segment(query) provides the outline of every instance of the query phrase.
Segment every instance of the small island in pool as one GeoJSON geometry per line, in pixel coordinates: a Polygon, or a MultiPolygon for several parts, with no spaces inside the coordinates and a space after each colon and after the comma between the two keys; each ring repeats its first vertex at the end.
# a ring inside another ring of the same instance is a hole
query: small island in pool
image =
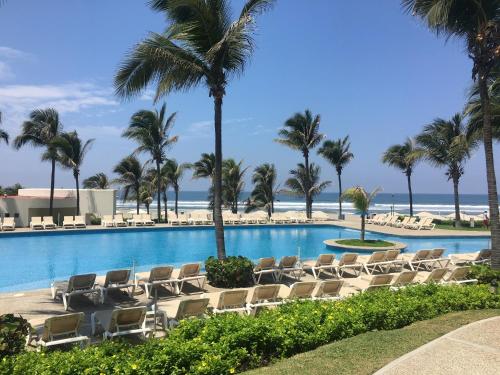
{"type": "Polygon", "coordinates": [[[359,239],[330,239],[323,242],[328,248],[340,250],[366,251],[383,250],[393,250],[391,249],[403,250],[408,246],[404,243],[396,241],[390,241],[377,239],[369,240],[371,239],[366,239],[363,241],[359,239]]]}

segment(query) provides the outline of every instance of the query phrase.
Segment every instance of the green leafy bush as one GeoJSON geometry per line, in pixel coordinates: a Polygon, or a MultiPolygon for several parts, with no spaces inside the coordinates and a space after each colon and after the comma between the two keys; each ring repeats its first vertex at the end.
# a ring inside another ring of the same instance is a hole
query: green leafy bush
{"type": "Polygon", "coordinates": [[[500,282],[500,271],[493,270],[490,265],[473,265],[470,270],[469,277],[475,279],[477,279],[479,284],[488,284],[492,286],[497,288],[500,282]]]}
{"type": "Polygon", "coordinates": [[[205,262],[205,268],[208,280],[213,286],[226,288],[245,287],[253,285],[253,263],[248,258],[240,256],[231,256],[221,260],[210,256],[205,262]]]}
{"type": "Polygon", "coordinates": [[[81,350],[76,348],[66,352],[37,353],[29,352],[5,358],[0,363],[0,374],[7,374],[176,374],[217,375],[234,373],[261,366],[275,360],[313,349],[321,345],[372,330],[384,330],[400,328],[417,321],[428,319],[453,311],[490,308],[500,308],[500,295],[492,293],[487,285],[457,286],[420,285],[405,288],[395,292],[384,290],[360,294],[337,302],[319,301],[309,301],[288,303],[275,309],[265,310],[255,317],[232,314],[224,314],[205,319],[186,319],[165,338],[149,340],[143,344],[134,346],[120,342],[110,342],[81,350]]]}
{"type": "Polygon", "coordinates": [[[0,315],[0,358],[9,355],[15,354],[21,352],[24,348],[27,336],[31,329],[31,327],[27,320],[19,316],[15,316],[11,314],[0,315]]]}
{"type": "Polygon", "coordinates": [[[101,225],[101,218],[96,216],[97,215],[91,214],[90,219],[91,226],[92,225],[101,225]]]}

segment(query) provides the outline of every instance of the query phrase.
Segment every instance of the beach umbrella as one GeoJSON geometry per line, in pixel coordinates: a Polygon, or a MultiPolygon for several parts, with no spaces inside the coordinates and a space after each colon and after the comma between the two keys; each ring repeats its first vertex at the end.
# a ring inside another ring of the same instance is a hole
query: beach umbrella
{"type": "Polygon", "coordinates": [[[433,217],[433,219],[435,215],[433,213],[424,211],[425,212],[420,212],[415,215],[415,216],[422,217],[433,217]]]}

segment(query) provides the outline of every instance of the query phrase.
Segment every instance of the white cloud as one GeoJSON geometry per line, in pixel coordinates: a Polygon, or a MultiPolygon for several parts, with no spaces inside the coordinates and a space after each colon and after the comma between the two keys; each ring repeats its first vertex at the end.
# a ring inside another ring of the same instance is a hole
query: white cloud
{"type": "Polygon", "coordinates": [[[6,80],[13,79],[15,76],[12,70],[8,64],[4,62],[0,61],[0,80],[6,80]]]}
{"type": "Polygon", "coordinates": [[[33,56],[32,54],[25,52],[9,47],[4,46],[0,46],[0,58],[11,59],[23,59],[32,58],[33,56]]]}
{"type": "Polygon", "coordinates": [[[11,62],[15,60],[25,60],[30,59],[33,57],[31,54],[5,46],[0,46],[0,80],[4,81],[7,80],[11,80],[15,78],[14,72],[11,66],[11,62]]]}

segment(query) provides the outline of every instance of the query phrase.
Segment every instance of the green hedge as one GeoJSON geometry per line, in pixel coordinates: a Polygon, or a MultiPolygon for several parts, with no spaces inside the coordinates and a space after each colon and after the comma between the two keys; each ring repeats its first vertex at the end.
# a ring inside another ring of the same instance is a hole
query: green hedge
{"type": "Polygon", "coordinates": [[[475,265],[471,266],[470,272],[468,277],[472,279],[477,279],[479,284],[488,284],[493,287],[498,288],[500,281],[500,271],[494,270],[488,265],[475,265]]]}
{"type": "Polygon", "coordinates": [[[27,320],[20,316],[16,316],[12,314],[0,315],[0,359],[4,356],[18,353],[23,351],[26,342],[25,338],[32,329],[27,320]]]}
{"type": "Polygon", "coordinates": [[[324,302],[310,301],[289,303],[276,309],[266,310],[255,317],[225,314],[206,319],[192,319],[184,321],[165,338],[151,340],[135,346],[121,342],[108,343],[83,349],[76,349],[66,352],[39,353],[31,352],[4,358],[0,365],[0,373],[5,374],[174,374],[195,374],[212,375],[229,374],[264,365],[272,361],[316,348],[321,345],[372,330],[385,330],[403,327],[416,321],[428,319],[453,311],[489,308],[500,308],[500,295],[491,293],[487,285],[455,286],[420,285],[393,292],[384,290],[360,294],[338,302],[324,302]]]}
{"type": "Polygon", "coordinates": [[[245,257],[239,256],[230,256],[220,260],[210,256],[205,262],[205,267],[207,278],[211,285],[222,288],[248,287],[254,284],[253,279],[253,268],[254,266],[251,260],[245,257]]]}

